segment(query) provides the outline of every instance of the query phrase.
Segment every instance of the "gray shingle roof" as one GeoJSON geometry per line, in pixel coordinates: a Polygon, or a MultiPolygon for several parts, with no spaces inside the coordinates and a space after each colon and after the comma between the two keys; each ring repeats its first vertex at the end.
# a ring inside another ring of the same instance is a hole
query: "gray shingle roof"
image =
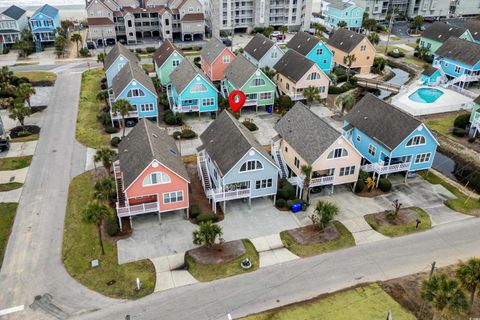
{"type": "Polygon", "coordinates": [[[47,4],[45,4],[34,12],[33,16],[39,13],[41,13],[46,15],[49,17],[54,18],[58,13],[58,9],[54,7],[47,4]]]}
{"type": "Polygon", "coordinates": [[[112,89],[116,98],[133,79],[137,81],[154,94],[156,95],[156,90],[152,80],[136,62],[132,62],[128,61],[124,66],[117,74],[112,81],[112,89]]]}
{"type": "Polygon", "coordinates": [[[466,21],[464,27],[470,31],[474,40],[479,41],[480,39],[480,20],[476,19],[470,19],[466,21]]]}
{"type": "Polygon", "coordinates": [[[279,133],[281,137],[291,145],[299,155],[311,165],[342,135],[336,130],[315,114],[302,103],[298,101],[280,120],[275,126],[275,130],[279,133]]]}
{"type": "Polygon", "coordinates": [[[243,51],[247,53],[258,61],[263,57],[274,44],[274,42],[269,39],[262,34],[258,33],[248,42],[243,51]]]}
{"type": "Polygon", "coordinates": [[[435,53],[437,55],[441,57],[446,57],[466,64],[472,66],[476,65],[480,60],[480,44],[457,38],[452,37],[445,41],[442,45],[435,53]]]}
{"type": "Polygon", "coordinates": [[[212,37],[204,46],[200,52],[202,59],[204,59],[210,64],[212,64],[215,59],[221,54],[226,47],[223,43],[223,42],[218,39],[214,37],[212,37]]]}
{"type": "Polygon", "coordinates": [[[431,76],[437,72],[438,70],[438,69],[432,66],[428,66],[423,72],[422,75],[431,76]]]}
{"type": "Polygon", "coordinates": [[[287,44],[287,48],[292,49],[305,56],[320,42],[320,39],[303,31],[298,31],[295,35],[287,44]]]}
{"type": "Polygon", "coordinates": [[[480,96],[478,96],[473,102],[476,104],[480,105],[480,96]]]}
{"type": "Polygon", "coordinates": [[[332,33],[334,34],[330,34],[330,37],[327,44],[344,52],[351,52],[362,40],[366,38],[365,36],[350,30],[343,28],[339,28],[332,33]]]}
{"type": "Polygon", "coordinates": [[[231,82],[238,88],[241,88],[250,78],[258,69],[254,64],[246,59],[243,55],[239,55],[237,58],[232,61],[225,71],[225,77],[231,82]]]}
{"type": "Polygon", "coordinates": [[[345,10],[344,9],[354,5],[354,4],[349,2],[345,2],[342,0],[328,0],[328,6],[334,8],[341,10],[345,10]]]}
{"type": "Polygon", "coordinates": [[[444,42],[451,37],[459,37],[466,31],[465,27],[450,25],[443,22],[436,21],[431,25],[423,32],[422,37],[430,39],[439,42],[443,43],[444,42]]]}
{"type": "Polygon", "coordinates": [[[158,67],[162,66],[164,62],[168,59],[173,52],[176,51],[181,55],[184,56],[183,51],[181,50],[172,43],[170,39],[167,38],[159,48],[155,51],[153,55],[153,59],[156,64],[158,67]]]}
{"type": "Polygon", "coordinates": [[[166,129],[161,128],[147,119],[140,119],[138,123],[120,143],[118,149],[119,151],[118,158],[120,162],[120,167],[124,177],[124,185],[126,189],[154,159],[156,160],[189,182],[190,180],[179,151],[173,138],[167,134],[166,129]]]}
{"type": "Polygon", "coordinates": [[[202,76],[206,81],[216,88],[214,84],[210,80],[202,70],[193,65],[193,63],[188,59],[184,59],[170,75],[171,82],[177,93],[180,94],[188,85],[198,74],[202,76]]]}
{"type": "Polygon", "coordinates": [[[122,43],[117,42],[108,53],[105,58],[104,65],[104,69],[106,70],[114,63],[118,56],[122,55],[123,57],[132,62],[138,63],[138,60],[134,53],[129,50],[128,48],[121,44],[122,43]]]}
{"type": "Polygon", "coordinates": [[[312,67],[315,63],[305,57],[299,53],[294,50],[289,50],[283,56],[273,67],[277,72],[285,76],[289,79],[295,82],[299,81],[312,67]]]}
{"type": "Polygon", "coordinates": [[[404,111],[389,104],[369,93],[357,103],[354,107],[348,114],[345,119],[351,126],[355,127],[390,150],[394,149],[417,128],[423,123],[404,111]]]}
{"type": "Polygon", "coordinates": [[[254,148],[269,160],[275,166],[269,154],[263,149],[262,145],[258,142],[250,131],[227,111],[223,111],[207,128],[200,136],[204,148],[213,162],[214,162],[219,170],[220,175],[223,176],[252,148],[254,148]]]}
{"type": "Polygon", "coordinates": [[[2,12],[2,14],[11,18],[15,20],[18,20],[24,13],[25,15],[26,10],[23,9],[14,5],[11,5],[11,6],[2,12]]]}

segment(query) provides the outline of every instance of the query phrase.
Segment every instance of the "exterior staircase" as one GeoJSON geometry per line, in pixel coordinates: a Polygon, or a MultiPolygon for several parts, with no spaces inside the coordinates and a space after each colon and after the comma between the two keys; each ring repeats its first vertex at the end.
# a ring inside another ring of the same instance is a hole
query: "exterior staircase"
{"type": "Polygon", "coordinates": [[[283,161],[283,160],[279,151],[276,151],[275,154],[275,159],[280,168],[281,172],[281,178],[285,178],[287,177],[287,173],[286,169],[285,164],[283,161]]]}
{"type": "Polygon", "coordinates": [[[202,162],[200,162],[202,174],[202,179],[203,177],[205,191],[208,191],[212,189],[211,187],[210,178],[209,178],[206,166],[206,164],[203,160],[202,162]]]}
{"type": "Polygon", "coordinates": [[[117,206],[120,207],[125,207],[126,203],[125,193],[124,192],[123,177],[118,164],[114,164],[114,173],[116,186],[117,196],[117,206]]]}

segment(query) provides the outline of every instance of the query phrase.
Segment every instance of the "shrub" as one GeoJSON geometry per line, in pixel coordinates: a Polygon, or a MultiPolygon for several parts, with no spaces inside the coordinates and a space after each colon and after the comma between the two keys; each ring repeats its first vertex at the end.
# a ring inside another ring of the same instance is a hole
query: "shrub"
{"type": "Polygon", "coordinates": [[[364,181],[371,175],[368,172],[360,170],[362,171],[359,172],[359,176],[358,179],[364,181]]]}
{"type": "Polygon", "coordinates": [[[110,145],[113,147],[117,148],[120,142],[121,142],[121,138],[119,137],[113,137],[110,142],[110,145]]]}
{"type": "Polygon", "coordinates": [[[250,131],[254,131],[258,130],[258,126],[254,123],[250,121],[248,121],[246,120],[241,123],[250,131]]]}
{"type": "Polygon", "coordinates": [[[81,48],[79,51],[80,56],[83,57],[88,57],[90,56],[90,52],[89,49],[85,48],[81,48]]]}
{"type": "Polygon", "coordinates": [[[183,123],[182,119],[182,115],[179,113],[176,114],[174,113],[170,110],[169,110],[165,112],[164,116],[164,120],[166,124],[171,125],[180,125],[183,123]]]}
{"type": "Polygon", "coordinates": [[[291,109],[289,108],[292,108],[294,104],[290,97],[286,95],[281,95],[276,99],[275,100],[275,107],[283,111],[287,111],[291,109]]]}
{"type": "Polygon", "coordinates": [[[107,126],[111,124],[111,117],[109,112],[103,111],[104,112],[100,112],[97,116],[97,120],[104,126],[107,126]]]}
{"type": "Polygon", "coordinates": [[[105,127],[105,132],[108,134],[113,134],[119,132],[119,129],[115,127],[109,125],[105,127]]]}
{"type": "Polygon", "coordinates": [[[190,217],[195,219],[202,214],[201,210],[198,205],[193,204],[191,207],[190,212],[190,217]]]}
{"type": "Polygon", "coordinates": [[[364,179],[363,181],[360,177],[357,181],[354,192],[357,193],[358,193],[362,192],[365,188],[365,184],[364,179]]]}
{"type": "Polygon", "coordinates": [[[182,132],[180,131],[174,131],[172,135],[174,139],[180,139],[182,134],[182,132]]]}
{"type": "Polygon", "coordinates": [[[101,87],[102,90],[106,90],[107,88],[107,84],[105,83],[101,83],[100,87],[101,87]]]}
{"type": "Polygon", "coordinates": [[[380,178],[379,182],[378,183],[378,188],[383,192],[389,192],[391,190],[392,186],[392,184],[390,180],[386,178],[380,178]]]}
{"type": "Polygon", "coordinates": [[[279,188],[283,188],[285,185],[289,184],[288,180],[285,178],[281,178],[279,181],[279,188]]]}
{"type": "Polygon", "coordinates": [[[289,200],[285,203],[287,204],[287,208],[290,209],[291,209],[291,208],[294,203],[294,201],[293,200],[289,200]]]}
{"type": "Polygon", "coordinates": [[[429,64],[433,63],[434,59],[433,56],[427,55],[426,54],[423,58],[423,60],[429,64]]]}
{"type": "Polygon", "coordinates": [[[101,79],[101,83],[106,83],[107,82],[107,78],[105,77],[104,77],[101,79]]]}
{"type": "Polygon", "coordinates": [[[476,137],[470,137],[468,140],[469,143],[474,143],[476,141],[476,137]]]}
{"type": "Polygon", "coordinates": [[[277,190],[277,194],[276,195],[277,199],[282,199],[284,200],[288,199],[288,194],[287,190],[286,190],[282,188],[277,190]]]}
{"type": "Polygon", "coordinates": [[[285,208],[287,203],[286,202],[284,199],[277,199],[275,203],[275,206],[278,208],[285,208]]]}
{"type": "Polygon", "coordinates": [[[452,134],[458,137],[464,137],[466,134],[465,129],[454,127],[452,131],[452,134]]]}
{"type": "Polygon", "coordinates": [[[147,53],[152,53],[156,51],[155,47],[146,47],[146,49],[145,49],[147,53]]]}
{"type": "Polygon", "coordinates": [[[10,49],[6,47],[3,49],[3,54],[8,54],[10,51],[10,49]]]}
{"type": "Polygon", "coordinates": [[[206,214],[202,213],[197,216],[196,221],[197,223],[208,222],[208,221],[213,222],[217,222],[218,220],[218,216],[217,214],[212,212],[213,213],[206,214]]]}
{"type": "Polygon", "coordinates": [[[135,48],[135,53],[140,54],[142,54],[146,52],[141,48],[137,48],[136,50],[135,48]]]}
{"type": "Polygon", "coordinates": [[[191,139],[196,138],[197,135],[193,130],[189,129],[183,129],[181,133],[181,138],[186,139],[191,139]]]}
{"type": "Polygon", "coordinates": [[[107,231],[108,235],[113,237],[119,233],[119,227],[117,219],[114,217],[112,217],[107,220],[107,231]]]}
{"type": "Polygon", "coordinates": [[[456,117],[453,124],[455,128],[459,128],[464,129],[466,128],[469,122],[470,116],[470,114],[463,114],[456,117]]]}
{"type": "Polygon", "coordinates": [[[201,58],[199,57],[195,57],[193,61],[196,66],[200,68],[201,67],[201,63],[199,62],[201,62],[201,58]]]}
{"type": "Polygon", "coordinates": [[[56,81],[50,80],[39,80],[37,81],[30,81],[31,85],[35,87],[47,87],[54,86],[55,82],[56,81]]]}

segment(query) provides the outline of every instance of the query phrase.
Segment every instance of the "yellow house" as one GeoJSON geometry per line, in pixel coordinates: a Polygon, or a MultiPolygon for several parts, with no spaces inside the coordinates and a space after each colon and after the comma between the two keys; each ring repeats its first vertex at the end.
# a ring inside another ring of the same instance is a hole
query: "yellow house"
{"type": "Polygon", "coordinates": [[[342,65],[340,66],[348,67],[345,61],[345,57],[349,55],[355,56],[355,61],[352,62],[350,70],[363,74],[369,73],[374,62],[376,51],[376,49],[366,36],[344,28],[340,28],[330,35],[327,45],[332,52],[335,65],[342,65]]]}
{"type": "Polygon", "coordinates": [[[300,102],[297,102],[275,126],[278,136],[273,140],[271,153],[281,169],[282,178],[287,178],[289,182],[297,187],[297,194],[301,194],[306,176],[302,173],[302,166],[306,165],[311,167],[310,188],[317,187],[329,187],[333,193],[334,185],[347,184],[354,185],[358,178],[362,157],[353,145],[340,133],[300,102]]]}

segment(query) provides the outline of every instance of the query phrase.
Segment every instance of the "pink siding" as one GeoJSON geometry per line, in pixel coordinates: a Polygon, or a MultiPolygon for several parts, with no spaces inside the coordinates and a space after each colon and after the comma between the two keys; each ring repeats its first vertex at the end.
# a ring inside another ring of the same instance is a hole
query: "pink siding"
{"type": "Polygon", "coordinates": [[[189,206],[188,182],[160,163],[155,161],[148,166],[130,186],[126,186],[125,194],[129,201],[130,205],[154,201],[155,196],[159,199],[160,207],[160,211],[163,212],[185,208],[189,206]],[[172,182],[165,184],[161,184],[150,186],[143,186],[143,179],[153,172],[165,172],[170,178],[172,182]],[[173,192],[175,191],[183,191],[183,200],[184,201],[166,204],[164,203],[163,194],[169,192],[173,192]],[[155,163],[159,164],[156,168],[151,165],[155,163]],[[143,197],[140,200],[139,197],[143,197]]]}
{"type": "Polygon", "coordinates": [[[201,65],[202,69],[212,81],[221,80],[224,78],[224,74],[225,70],[229,65],[235,58],[235,55],[231,52],[229,48],[226,48],[216,59],[211,66],[203,57],[201,60],[201,65]],[[230,63],[223,63],[223,56],[230,56],[230,63]]]}

